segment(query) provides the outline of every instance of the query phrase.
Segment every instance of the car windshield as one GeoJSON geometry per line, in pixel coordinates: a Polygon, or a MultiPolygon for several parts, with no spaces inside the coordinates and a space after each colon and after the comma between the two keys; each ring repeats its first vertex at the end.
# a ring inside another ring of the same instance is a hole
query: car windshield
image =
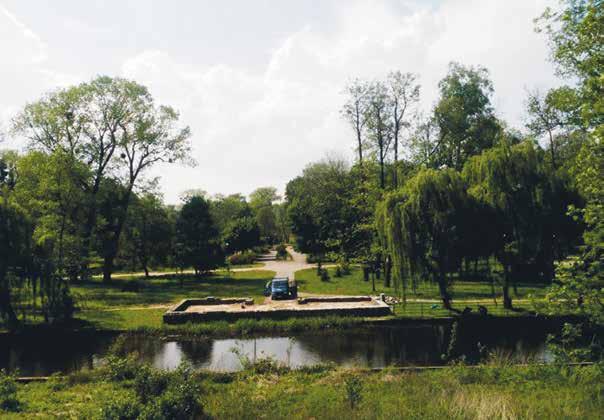
{"type": "Polygon", "coordinates": [[[287,280],[281,280],[279,281],[273,281],[272,285],[272,289],[275,291],[287,291],[288,289],[288,284],[287,280]]]}

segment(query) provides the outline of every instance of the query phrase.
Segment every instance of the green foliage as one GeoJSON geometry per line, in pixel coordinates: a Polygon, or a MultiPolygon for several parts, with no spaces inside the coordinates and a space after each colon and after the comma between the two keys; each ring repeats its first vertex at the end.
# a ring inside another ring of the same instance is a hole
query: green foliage
{"type": "Polygon", "coordinates": [[[260,243],[260,230],[256,221],[252,216],[235,219],[228,223],[223,234],[223,240],[226,252],[239,252],[249,250],[260,243]]]}
{"type": "MultiPolygon", "coordinates": [[[[134,382],[134,389],[136,398],[128,397],[117,397],[104,404],[101,410],[101,419],[156,419],[160,420],[181,419],[195,419],[203,415],[203,407],[199,399],[201,392],[201,387],[193,376],[190,368],[183,364],[174,372],[160,371],[145,365],[138,367],[134,382]]],[[[123,381],[130,378],[124,377],[116,380],[123,381]]]]}
{"type": "Polygon", "coordinates": [[[286,260],[291,258],[291,256],[287,250],[287,246],[284,244],[280,244],[276,246],[276,259],[279,260],[286,260]]]}
{"type": "Polygon", "coordinates": [[[354,410],[362,400],[362,393],[363,385],[362,381],[358,376],[354,375],[349,375],[345,380],[345,394],[346,400],[352,410],[354,410]]]}
{"type": "Polygon", "coordinates": [[[220,243],[219,233],[210,214],[210,206],[208,200],[199,196],[193,196],[184,204],[176,221],[176,240],[177,258],[181,267],[193,267],[197,273],[203,273],[223,265],[224,263],[224,255],[220,243]]]}
{"type": "Polygon", "coordinates": [[[153,368],[147,365],[141,365],[139,368],[134,379],[134,390],[137,397],[142,403],[146,403],[150,400],[152,400],[161,395],[167,388],[169,383],[170,377],[168,373],[153,368]]]}
{"type": "Polygon", "coordinates": [[[325,269],[321,269],[320,273],[320,277],[321,281],[326,282],[330,280],[329,272],[325,269]]]}
{"type": "Polygon", "coordinates": [[[246,251],[234,254],[228,257],[229,263],[233,265],[249,265],[254,263],[257,258],[257,254],[252,251],[246,251]]]}
{"type": "Polygon", "coordinates": [[[440,97],[434,109],[434,119],[439,131],[438,142],[435,152],[431,160],[433,165],[437,167],[443,165],[460,170],[468,158],[492,147],[501,128],[492,108],[491,99],[493,88],[488,72],[484,67],[467,67],[454,62],[449,65],[449,74],[439,82],[440,97]]]}
{"type": "Polygon", "coordinates": [[[597,342],[595,334],[591,340],[584,332],[585,328],[582,324],[565,323],[559,336],[551,335],[548,336],[548,349],[553,356],[556,363],[564,364],[569,363],[586,362],[601,361],[604,355],[604,348],[601,343],[597,342]]]}
{"type": "Polygon", "coordinates": [[[134,355],[130,355],[123,357],[111,354],[106,357],[106,371],[108,379],[115,381],[131,380],[135,378],[138,372],[140,367],[134,355]]]}
{"type": "Polygon", "coordinates": [[[142,407],[140,403],[134,398],[130,396],[127,397],[119,395],[115,395],[110,398],[108,402],[105,403],[101,409],[100,418],[102,420],[136,420],[140,418],[142,407]]]}
{"type": "Polygon", "coordinates": [[[401,190],[389,193],[379,205],[376,214],[377,227],[383,242],[393,259],[395,286],[406,292],[409,278],[415,284],[426,277],[438,283],[445,306],[449,305],[448,281],[447,273],[453,271],[459,266],[461,256],[458,252],[462,247],[467,222],[466,215],[470,205],[463,181],[458,173],[451,169],[437,170],[428,169],[420,172],[405,184],[401,190]]]}
{"type": "Polygon", "coordinates": [[[21,404],[17,396],[17,385],[14,377],[8,374],[4,370],[0,370],[0,411],[6,411],[13,412],[20,411],[21,404]]]}

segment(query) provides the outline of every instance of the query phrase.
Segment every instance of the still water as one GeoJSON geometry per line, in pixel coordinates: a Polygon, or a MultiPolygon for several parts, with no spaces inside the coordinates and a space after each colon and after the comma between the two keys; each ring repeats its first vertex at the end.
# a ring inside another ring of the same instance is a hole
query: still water
{"type": "MultiPolygon", "coordinates": [[[[449,348],[451,325],[399,325],[374,327],[332,332],[318,332],[287,336],[216,339],[204,338],[194,339],[162,338],[139,335],[128,337],[124,345],[128,351],[136,352],[141,360],[159,368],[174,369],[183,361],[187,361],[197,368],[225,371],[233,371],[241,368],[240,355],[252,360],[271,357],[293,368],[322,363],[332,363],[342,366],[376,367],[437,365],[443,363],[441,356],[449,348]]],[[[55,372],[71,372],[100,366],[115,336],[97,333],[73,334],[26,336],[0,336],[0,368],[16,371],[23,376],[48,375],[55,372]]],[[[491,351],[507,354],[519,360],[531,359],[548,360],[545,343],[547,328],[529,323],[500,323],[496,324],[464,326],[457,331],[456,352],[469,356],[470,360],[478,354],[478,343],[491,351]]]]}

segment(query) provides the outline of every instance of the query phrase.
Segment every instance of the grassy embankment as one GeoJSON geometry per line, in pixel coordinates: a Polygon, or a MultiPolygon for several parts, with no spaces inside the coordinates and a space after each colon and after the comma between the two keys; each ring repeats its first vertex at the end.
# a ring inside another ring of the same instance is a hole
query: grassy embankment
{"type": "MultiPolygon", "coordinates": [[[[478,418],[599,419],[604,411],[604,397],[602,389],[604,370],[598,365],[570,368],[553,365],[520,367],[516,366],[449,367],[441,370],[414,372],[404,372],[386,369],[380,372],[323,368],[311,368],[299,371],[276,369],[269,364],[260,369],[256,365],[234,375],[196,372],[192,378],[202,387],[198,397],[206,414],[215,419],[299,418],[350,419],[439,418],[463,419],[478,418]]],[[[129,410],[142,404],[137,398],[133,380],[111,380],[103,368],[91,373],[83,373],[42,383],[19,384],[16,389],[20,412],[0,412],[5,417],[11,419],[42,417],[102,418],[103,410],[109,402],[130,401],[129,410]]],[[[157,399],[153,398],[144,404],[152,404],[157,399]]]]}

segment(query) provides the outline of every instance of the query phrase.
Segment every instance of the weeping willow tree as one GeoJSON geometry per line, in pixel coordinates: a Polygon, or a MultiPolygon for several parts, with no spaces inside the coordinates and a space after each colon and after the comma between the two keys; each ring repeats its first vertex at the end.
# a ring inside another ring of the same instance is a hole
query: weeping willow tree
{"type": "Polygon", "coordinates": [[[552,221],[548,201],[550,184],[542,170],[540,150],[532,143],[527,141],[514,145],[502,138],[500,145],[471,158],[464,166],[463,177],[469,187],[468,193],[479,202],[491,208],[496,216],[488,234],[496,237],[494,254],[503,267],[502,289],[505,309],[512,309],[512,300],[509,290],[516,278],[521,275],[522,267],[534,265],[538,255],[543,252],[544,236],[548,234],[547,224],[552,221]]]}
{"type": "Polygon", "coordinates": [[[424,169],[408,181],[403,188],[388,194],[378,206],[376,212],[376,225],[382,242],[393,257],[393,276],[395,287],[405,298],[409,284],[414,287],[419,282],[425,280],[437,282],[444,308],[451,309],[451,298],[449,290],[452,280],[450,274],[459,268],[462,256],[460,252],[464,238],[464,232],[467,222],[466,217],[470,204],[463,181],[459,173],[451,169],[424,169]]]}

